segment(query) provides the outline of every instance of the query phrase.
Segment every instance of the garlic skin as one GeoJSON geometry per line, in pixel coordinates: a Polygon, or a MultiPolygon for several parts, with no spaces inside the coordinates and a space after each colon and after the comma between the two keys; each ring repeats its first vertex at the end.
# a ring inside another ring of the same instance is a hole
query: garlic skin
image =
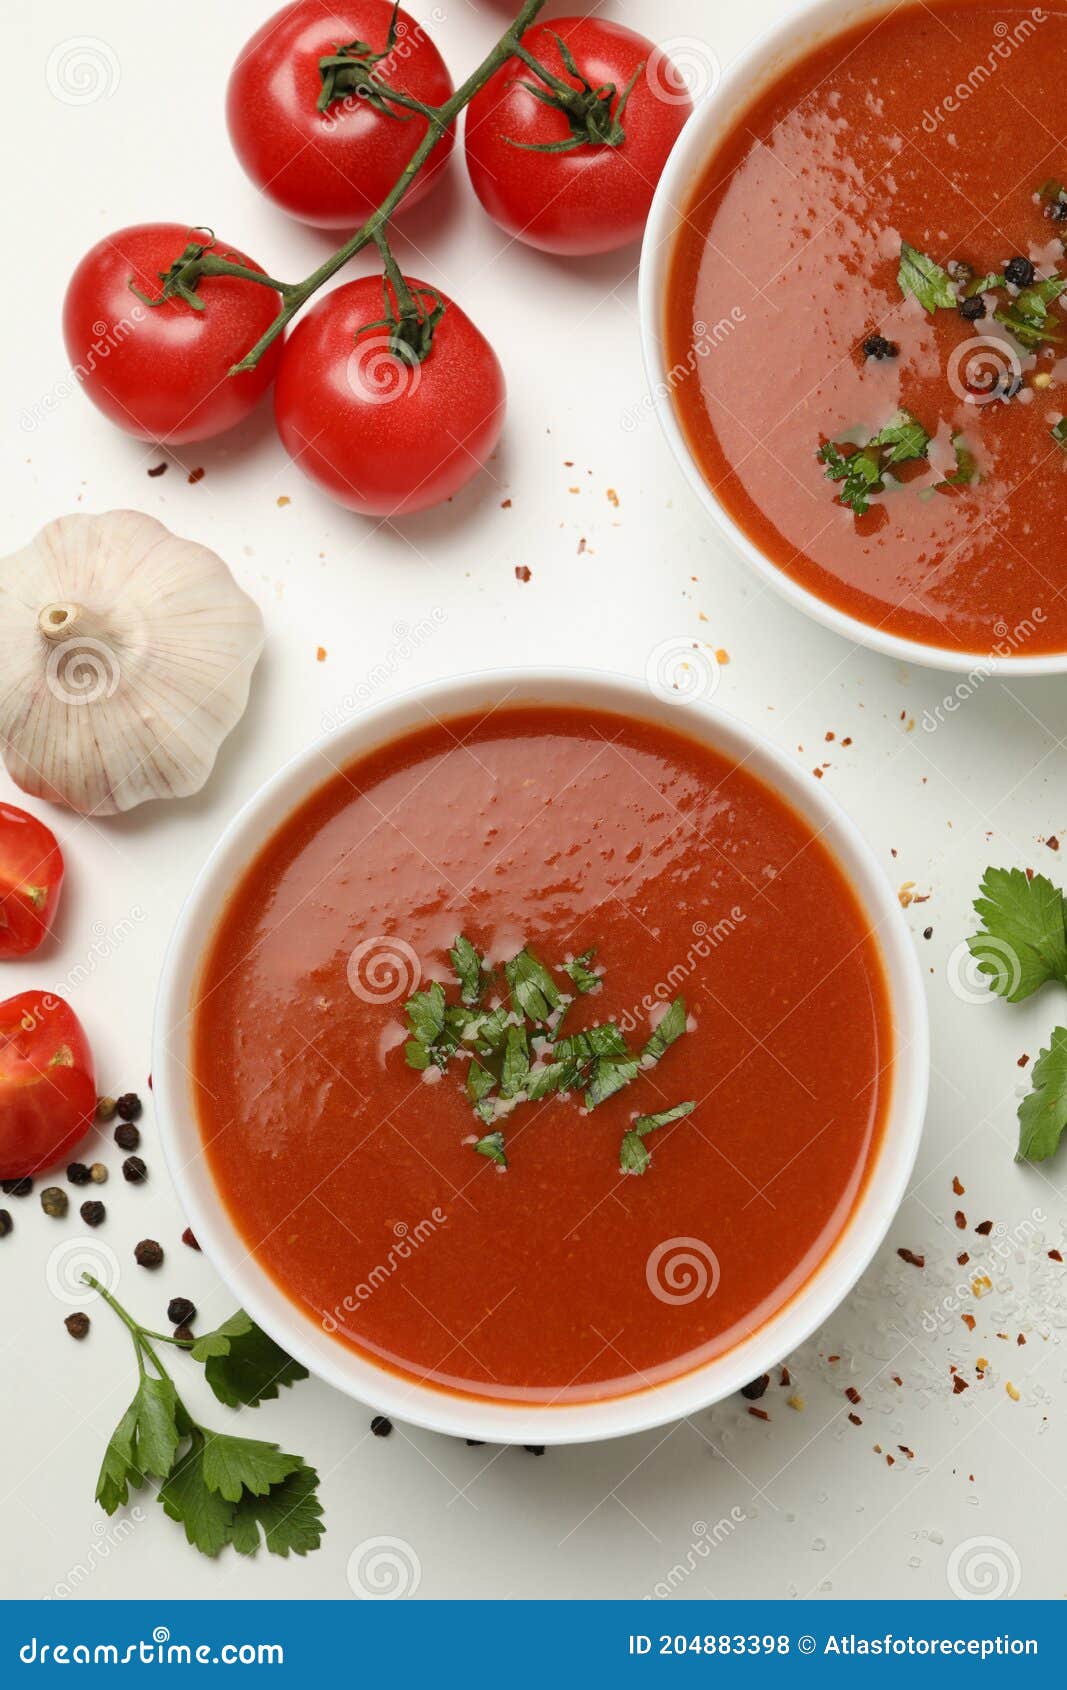
{"type": "Polygon", "coordinates": [[[264,643],[260,608],[238,587],[224,561],[203,545],[179,538],[147,514],[118,510],[101,516],[74,514],[53,520],[22,550],[0,561],[0,735],[6,768],[21,790],[94,817],[125,811],[151,799],[187,796],[200,790],[212,770],[220,744],[245,712],[252,672],[264,643]]]}

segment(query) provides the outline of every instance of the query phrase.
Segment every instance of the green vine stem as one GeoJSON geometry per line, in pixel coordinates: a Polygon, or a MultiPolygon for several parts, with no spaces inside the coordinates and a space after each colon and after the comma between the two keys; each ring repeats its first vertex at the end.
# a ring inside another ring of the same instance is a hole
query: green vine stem
{"type": "Polygon", "coordinates": [[[83,1282],[97,1292],[128,1329],[135,1347],[139,1371],[144,1375],[144,1355],[148,1356],[161,1378],[173,1383],[152,1344],[151,1339],[159,1339],[165,1342],[174,1342],[167,1335],[149,1332],[140,1326],[104,1286],[92,1275],[86,1271],[82,1275],[83,1282]]]}
{"type": "MultiPolygon", "coordinates": [[[[203,302],[196,297],[196,285],[202,277],[233,277],[275,289],[280,299],[279,312],[259,340],[228,374],[235,375],[251,370],[310,298],[357,254],[373,243],[382,257],[386,278],[396,297],[396,318],[388,314],[385,326],[392,326],[397,353],[410,361],[427,356],[434,329],[444,307],[437,295],[431,312],[412,296],[391,253],[388,238],[388,223],[416,177],[451,125],[484,85],[512,56],[530,62],[521,45],[522,38],[543,8],[547,0],[525,0],[520,12],[481,63],[439,108],[426,107],[382,81],[374,84],[382,97],[425,117],[429,127],[392,189],[351,238],[303,281],[290,285],[212,251],[211,240],[205,242],[192,240],[168,271],[161,273],[162,293],[153,301],[129,286],[150,306],[176,297],[194,309],[203,310],[203,302]]],[[[582,91],[570,89],[545,69],[537,71],[558,96],[561,89],[580,99],[582,91]]],[[[392,311],[386,289],[387,313],[392,311]]]]}

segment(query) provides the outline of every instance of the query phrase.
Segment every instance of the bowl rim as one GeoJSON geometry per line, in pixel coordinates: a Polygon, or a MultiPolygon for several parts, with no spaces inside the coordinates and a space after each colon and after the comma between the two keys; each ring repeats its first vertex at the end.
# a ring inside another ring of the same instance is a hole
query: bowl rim
{"type": "Polygon", "coordinates": [[[918,1152],[928,1090],[929,1042],[925,993],[919,963],[900,907],[877,860],[859,830],[828,792],[740,718],[706,702],[670,703],[645,681],[609,671],[540,665],[476,671],[417,686],[376,701],[290,757],[238,810],[217,840],[181,908],[165,953],[156,1002],[152,1048],[153,1098],[165,1160],[187,1221],[223,1283],[253,1318],[314,1375],[374,1410],[428,1430],[490,1443],[578,1444],[639,1432],[686,1417],[724,1398],[795,1350],[830,1316],[868,1266],[899,1208],[918,1152]],[[622,1396],[553,1405],[473,1397],[411,1380],[333,1337],[278,1286],[245,1246],[206,1165],[197,1122],[186,1043],[191,1001],[209,934],[238,875],[298,804],[344,766],[431,718],[446,720],[474,709],[527,704],[582,705],[661,723],[740,759],[823,837],[868,917],[883,961],[894,1043],[893,1087],[879,1151],[845,1226],[819,1265],[786,1303],[740,1345],[681,1375],[622,1396]]]}
{"type": "Polygon", "coordinates": [[[835,607],[785,573],[757,545],[723,505],[700,471],[673,405],[663,336],[666,281],[680,219],[696,176],[735,119],[763,89],[811,49],[857,23],[897,10],[901,0],[803,0],[759,35],[729,65],[720,79],[697,100],[694,110],[676,140],[655,191],[641,247],[638,281],[638,311],[645,371],[653,407],[683,475],[719,529],[759,577],[795,608],[850,642],[899,660],[953,673],[976,674],[984,678],[1036,677],[1067,672],[1067,649],[1028,657],[956,650],[897,635],[835,607]]]}

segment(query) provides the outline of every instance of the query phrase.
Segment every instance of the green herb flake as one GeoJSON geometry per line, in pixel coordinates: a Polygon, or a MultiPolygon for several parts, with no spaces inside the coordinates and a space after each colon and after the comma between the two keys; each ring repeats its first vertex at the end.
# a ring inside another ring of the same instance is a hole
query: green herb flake
{"type": "Polygon", "coordinates": [[[484,1136],[475,1143],[473,1147],[476,1153],[507,1169],[508,1165],[503,1134],[499,1129],[484,1136]]]}
{"type": "Polygon", "coordinates": [[[646,1043],[641,1052],[642,1059],[650,1058],[654,1061],[659,1061],[669,1046],[685,1033],[687,1024],[687,1012],[684,998],[679,996],[673,1000],[646,1043]]]}
{"type": "Polygon", "coordinates": [[[584,994],[592,992],[597,989],[600,983],[600,976],[591,970],[589,966],[595,955],[595,948],[591,948],[581,955],[562,965],[562,969],[570,978],[580,993],[584,994]]]}
{"type": "Polygon", "coordinates": [[[884,474],[891,466],[925,457],[931,438],[921,423],[910,412],[901,409],[863,447],[846,455],[838,444],[828,440],[817,452],[818,460],[825,464],[827,478],[840,484],[838,499],[858,516],[869,510],[870,494],[885,490],[884,474]]]}
{"type": "Polygon", "coordinates": [[[927,312],[956,307],[958,300],[956,289],[947,271],[928,256],[920,252],[905,241],[902,240],[898,273],[898,283],[905,296],[915,296],[927,312]]]}
{"type": "Polygon", "coordinates": [[[527,947],[505,965],[505,974],[515,1011],[520,1017],[524,1016],[535,1023],[546,1024],[562,1002],[560,994],[549,972],[527,947]]]}
{"type": "Polygon", "coordinates": [[[638,1116],[623,1137],[620,1148],[619,1168],[622,1173],[644,1174],[650,1164],[651,1156],[643,1141],[647,1135],[661,1127],[670,1124],[691,1114],[696,1106],[695,1101],[687,1101],[662,1112],[638,1116]]]}
{"type": "MultiPolygon", "coordinates": [[[[1065,336],[1049,326],[1049,307],[1060,295],[1067,286],[1067,279],[1053,275],[1022,290],[1015,299],[995,311],[994,318],[1008,329],[1025,348],[1032,350],[1048,342],[1061,343],[1065,336]]],[[[1062,326],[1062,320],[1057,317],[1056,321],[1062,326]]]]}
{"type": "Polygon", "coordinates": [[[462,1003],[473,1008],[480,1003],[483,987],[484,960],[470,941],[464,935],[457,935],[450,956],[461,990],[462,1003]]]}
{"type": "Polygon", "coordinates": [[[1050,432],[1052,437],[1062,449],[1067,450],[1067,415],[1065,415],[1051,428],[1050,432]]]}

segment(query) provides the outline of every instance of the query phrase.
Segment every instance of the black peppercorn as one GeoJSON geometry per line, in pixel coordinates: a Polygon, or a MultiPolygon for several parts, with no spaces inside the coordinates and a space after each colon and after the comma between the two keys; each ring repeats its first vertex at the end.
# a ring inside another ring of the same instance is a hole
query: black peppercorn
{"type": "Polygon", "coordinates": [[[138,1264],[145,1268],[154,1269],[161,1265],[165,1256],[161,1245],[156,1240],[142,1240],[136,1245],[134,1253],[135,1259],[138,1264]]]}
{"type": "Polygon", "coordinates": [[[147,1169],[145,1163],[139,1156],[131,1155],[125,1159],[122,1165],[122,1170],[125,1180],[130,1183],[142,1183],[147,1177],[147,1169]]]}
{"type": "Polygon", "coordinates": [[[87,1201],[81,1205],[79,1213],[86,1225],[95,1228],[103,1222],[106,1216],[105,1204],[98,1201],[87,1201]]]}
{"type": "Polygon", "coordinates": [[[959,314],[965,321],[972,322],[977,321],[985,317],[987,313],[987,308],[984,300],[981,295],[975,295],[963,300],[959,306],[959,314]]]}
{"type": "Polygon", "coordinates": [[[1021,288],[1029,287],[1034,282],[1035,270],[1034,264],[1027,258],[1020,256],[1015,256],[1004,266],[1004,274],[1006,282],[1021,288]]]}
{"type": "Polygon", "coordinates": [[[1067,201],[1057,198],[1045,207],[1044,213],[1045,217],[1054,222],[1062,222],[1067,220],[1067,201]]]}
{"type": "Polygon", "coordinates": [[[168,1321],[175,1326],[187,1326],[196,1316],[196,1307],[189,1299],[181,1297],[174,1297],[168,1304],[167,1315],[168,1321]]]}
{"type": "Polygon", "coordinates": [[[865,357],[870,359],[883,360],[897,357],[899,353],[899,348],[897,344],[878,334],[869,336],[863,343],[862,348],[865,357]]]}
{"type": "Polygon", "coordinates": [[[175,1327],[173,1335],[176,1342],[191,1344],[195,1341],[195,1335],[190,1326],[186,1324],[182,1324],[175,1327]]]}
{"type": "Polygon", "coordinates": [[[372,1418],[371,1427],[372,1434],[379,1438],[386,1438],[393,1432],[392,1422],[385,1416],[378,1415],[372,1418]]]}
{"type": "Polygon", "coordinates": [[[20,1197],[31,1194],[33,1190],[33,1178],[28,1177],[6,1180],[0,1183],[5,1194],[20,1197]]]}
{"type": "Polygon", "coordinates": [[[740,1394],[748,1400],[753,1401],[759,1400],[765,1393],[770,1383],[769,1375],[763,1374],[742,1388],[740,1394]]]}
{"type": "Polygon", "coordinates": [[[81,1162],[74,1162],[67,1166],[66,1176],[70,1184],[77,1186],[83,1186],[89,1183],[91,1179],[90,1168],[81,1162]]]}
{"type": "Polygon", "coordinates": [[[130,1092],[119,1097],[116,1104],[117,1112],[122,1120],[129,1122],[138,1120],[141,1116],[143,1107],[139,1095],[130,1092]]]}
{"type": "Polygon", "coordinates": [[[122,1122],[114,1129],[114,1139],[118,1147],[126,1151],[134,1151],[139,1147],[141,1140],[140,1132],[137,1126],[131,1122],[122,1122]]]}
{"type": "Polygon", "coordinates": [[[523,1445],[525,1451],[535,1456],[543,1456],[546,1446],[542,1445],[523,1445]]]}
{"type": "Polygon", "coordinates": [[[5,1209],[0,1209],[0,1238],[8,1236],[13,1230],[13,1221],[10,1212],[5,1209]]]}
{"type": "Polygon", "coordinates": [[[76,1312],[65,1318],[64,1324],[69,1334],[75,1339],[80,1341],[88,1334],[90,1327],[90,1317],[83,1312],[76,1312]]]}

